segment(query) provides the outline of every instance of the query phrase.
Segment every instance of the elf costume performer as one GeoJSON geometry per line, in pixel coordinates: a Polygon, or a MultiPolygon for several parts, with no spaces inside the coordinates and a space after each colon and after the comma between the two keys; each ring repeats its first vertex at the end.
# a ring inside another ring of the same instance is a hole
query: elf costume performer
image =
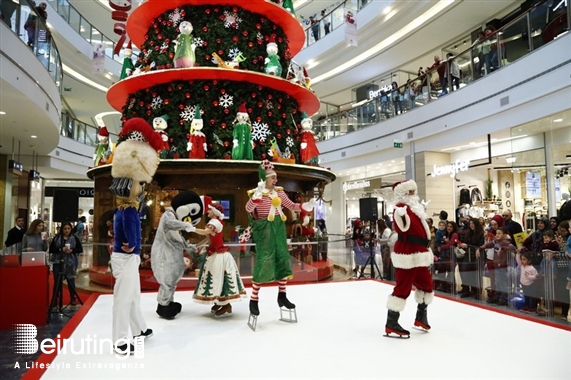
{"type": "Polygon", "coordinates": [[[410,333],[399,325],[398,320],[401,312],[404,308],[413,285],[416,287],[415,298],[418,305],[414,325],[426,331],[430,329],[427,318],[427,306],[433,301],[433,283],[429,267],[433,264],[433,253],[429,247],[431,235],[426,219],[425,205],[421,202],[416,194],[417,184],[412,180],[396,183],[393,188],[396,203],[393,215],[393,225],[398,235],[398,240],[394,246],[394,251],[390,253],[392,262],[395,268],[396,284],[387,304],[388,314],[385,330],[386,335],[393,333],[400,337],[409,337],[410,333]]]}
{"type": "Polygon", "coordinates": [[[246,109],[246,103],[242,103],[239,108],[239,110],[234,121],[232,159],[237,160],[253,160],[253,155],[252,128],[249,116],[246,109]]]}
{"type": "MultiPolygon", "coordinates": [[[[306,214],[311,213],[315,204],[315,198],[302,204],[292,202],[287,196],[282,187],[276,187],[277,177],[274,167],[268,160],[263,160],[259,168],[260,181],[257,188],[248,192],[250,197],[245,207],[252,219],[252,233],[256,246],[256,261],[253,273],[252,284],[252,293],[249,306],[250,312],[256,322],[259,313],[258,296],[261,284],[278,281],[279,289],[277,301],[279,306],[290,310],[295,309],[295,305],[286,298],[286,290],[287,280],[293,277],[285,227],[286,218],[281,207],[285,207],[293,211],[302,213],[302,217],[306,214]]],[[[255,331],[255,326],[249,326],[255,331]]]]}
{"type": "Polygon", "coordinates": [[[207,150],[206,135],[202,132],[203,126],[203,121],[201,117],[201,112],[200,107],[197,106],[195,113],[195,116],[191,124],[191,134],[189,138],[189,142],[187,144],[187,151],[189,151],[189,158],[194,159],[205,159],[207,150]]]}
{"type": "Polygon", "coordinates": [[[317,166],[318,164],[318,159],[319,151],[316,145],[314,134],[312,130],[313,126],[313,121],[309,118],[305,112],[302,112],[302,116],[301,125],[302,129],[301,136],[300,153],[300,157],[302,162],[308,165],[317,166]]]}
{"type": "Polygon", "coordinates": [[[126,78],[131,75],[134,72],[135,68],[131,58],[132,56],[132,45],[131,41],[129,41],[126,48],[124,50],[124,57],[122,69],[120,74],[120,78],[121,80],[126,78]]]}
{"type": "Polygon", "coordinates": [[[166,131],[168,127],[167,121],[170,117],[167,115],[163,115],[153,119],[153,128],[155,132],[159,134],[162,141],[163,145],[159,154],[161,158],[169,158],[170,146],[169,141],[169,137],[166,131]]]}
{"type": "Polygon", "coordinates": [[[104,126],[99,129],[97,136],[99,142],[95,149],[94,156],[94,166],[99,166],[112,163],[113,157],[113,152],[114,144],[110,142],[109,135],[107,128],[104,126]]]}
{"type": "Polygon", "coordinates": [[[282,72],[282,66],[279,60],[278,53],[278,47],[275,41],[275,35],[272,34],[270,38],[270,42],[267,44],[266,51],[268,55],[265,61],[264,72],[268,74],[277,76],[281,78],[282,72]]]}
{"type": "Polygon", "coordinates": [[[210,219],[205,229],[198,229],[194,232],[199,234],[209,236],[210,240],[210,244],[207,249],[207,258],[201,269],[198,279],[198,284],[193,296],[195,302],[205,304],[214,304],[210,310],[217,318],[232,315],[232,309],[231,302],[241,301],[241,297],[246,297],[246,293],[235,259],[229,251],[228,247],[224,245],[223,236],[223,228],[224,208],[219,204],[210,204],[207,215],[210,219]]]}
{"type": "Polygon", "coordinates": [[[193,27],[191,23],[187,21],[182,21],[179,26],[180,33],[177,40],[177,44],[173,61],[175,68],[187,68],[194,67],[196,61],[195,54],[196,45],[194,43],[193,37],[192,35],[193,27]]]}
{"type": "Polygon", "coordinates": [[[163,146],[160,138],[146,121],[140,118],[132,118],[125,122],[119,135],[120,139],[115,150],[115,159],[112,166],[111,174],[113,178],[110,190],[115,196],[116,204],[116,211],[114,217],[114,246],[110,261],[115,282],[113,293],[113,324],[112,333],[115,350],[121,354],[134,354],[134,345],[130,343],[132,337],[142,337],[146,339],[152,335],[152,330],[148,328],[140,309],[140,298],[141,290],[140,286],[139,269],[141,249],[141,224],[138,211],[140,202],[144,200],[144,184],[151,182],[160,161],[157,152],[163,146]]]}
{"type": "Polygon", "coordinates": [[[202,200],[197,194],[191,191],[182,191],[172,199],[171,206],[166,208],[159,222],[151,250],[151,266],[155,277],[160,286],[157,296],[158,307],[156,311],[159,316],[166,319],[172,319],[182,310],[182,305],[174,300],[174,295],[177,285],[185,272],[184,251],[196,255],[196,246],[188,243],[181,234],[182,231],[191,232],[195,231],[195,225],[199,223],[203,214],[202,200]]]}

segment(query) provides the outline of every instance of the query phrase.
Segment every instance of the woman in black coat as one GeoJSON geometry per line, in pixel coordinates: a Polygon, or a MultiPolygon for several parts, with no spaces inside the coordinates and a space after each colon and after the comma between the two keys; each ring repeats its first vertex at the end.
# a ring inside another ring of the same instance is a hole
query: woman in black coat
{"type": "Polygon", "coordinates": [[[478,260],[485,259],[483,255],[478,258],[476,256],[476,250],[484,244],[484,230],[478,218],[471,217],[469,221],[469,227],[463,242],[459,241],[457,246],[467,251],[463,258],[457,260],[462,281],[462,291],[459,293],[462,298],[471,297],[477,298],[481,291],[480,287],[481,281],[478,277],[478,260]]]}
{"type": "Polygon", "coordinates": [[[69,294],[70,292],[71,305],[76,305],[77,301],[75,288],[75,281],[78,264],[78,260],[77,255],[83,252],[82,246],[80,240],[75,235],[71,233],[72,227],[69,222],[64,222],[61,227],[59,232],[52,241],[49,248],[50,258],[53,264],[54,284],[56,284],[61,273],[67,279],[69,294]]]}

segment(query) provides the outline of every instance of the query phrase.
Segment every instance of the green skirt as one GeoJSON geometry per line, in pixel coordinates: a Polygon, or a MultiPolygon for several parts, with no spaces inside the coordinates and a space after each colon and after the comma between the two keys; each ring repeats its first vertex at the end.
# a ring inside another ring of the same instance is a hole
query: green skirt
{"type": "Polygon", "coordinates": [[[292,278],[292,271],[290,254],[288,249],[286,231],[284,222],[277,215],[272,223],[265,218],[252,221],[252,235],[256,245],[256,261],[253,274],[253,282],[258,283],[266,283],[288,278],[292,278]]]}

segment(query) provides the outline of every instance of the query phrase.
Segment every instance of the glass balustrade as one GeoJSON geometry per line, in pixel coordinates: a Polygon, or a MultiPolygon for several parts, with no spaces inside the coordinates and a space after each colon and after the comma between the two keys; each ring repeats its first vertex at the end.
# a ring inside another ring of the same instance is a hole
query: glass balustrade
{"type": "Polygon", "coordinates": [[[370,83],[379,89],[370,97],[358,103],[335,106],[325,104],[325,115],[314,122],[314,132],[320,141],[342,136],[360,129],[370,127],[438,100],[441,96],[450,96],[452,92],[458,90],[485,76],[493,74],[497,70],[514,62],[561,35],[571,28],[567,17],[568,9],[563,5],[556,10],[543,4],[531,9],[462,51],[454,52],[450,49],[445,49],[441,54],[445,57],[448,52],[453,55],[419,76],[401,71],[397,76],[399,86],[395,89],[386,86],[386,84],[396,80],[391,76],[374,80],[370,83]],[[454,72],[459,73],[459,77],[453,77],[454,72]],[[443,79],[438,75],[439,70],[443,75],[443,79]],[[452,67],[457,65],[458,72],[452,67]]]}

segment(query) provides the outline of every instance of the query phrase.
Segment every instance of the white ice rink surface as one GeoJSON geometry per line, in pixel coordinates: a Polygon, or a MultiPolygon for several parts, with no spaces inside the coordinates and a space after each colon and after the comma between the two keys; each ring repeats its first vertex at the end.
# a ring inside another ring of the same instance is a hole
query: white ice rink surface
{"type": "MultiPolygon", "coordinates": [[[[411,329],[410,340],[383,337],[386,317],[386,299],[393,289],[391,285],[369,280],[288,286],[288,298],[297,305],[299,324],[280,322],[277,301],[277,287],[262,288],[260,292],[260,313],[257,332],[252,332],[246,323],[249,315],[247,299],[233,304],[233,316],[215,320],[208,306],[192,303],[192,292],[178,292],[175,299],[183,304],[183,311],[173,320],[160,319],[156,314],[156,293],[142,294],[141,304],[145,319],[155,335],[145,342],[143,360],[132,357],[122,360],[111,354],[76,355],[69,353],[58,355],[52,365],[69,365],[69,369],[49,368],[42,378],[103,379],[119,378],[251,379],[399,379],[571,379],[571,332],[438,297],[427,310],[432,330],[428,333],[411,329]],[[140,368],[122,369],[114,366],[136,366],[140,368]],[[104,370],[96,367],[113,366],[104,370]]],[[[111,338],[112,295],[101,295],[70,337],[75,341],[96,335],[98,339],[111,338]]],[[[402,327],[409,329],[413,324],[416,308],[412,293],[400,320],[402,327]]]]}

